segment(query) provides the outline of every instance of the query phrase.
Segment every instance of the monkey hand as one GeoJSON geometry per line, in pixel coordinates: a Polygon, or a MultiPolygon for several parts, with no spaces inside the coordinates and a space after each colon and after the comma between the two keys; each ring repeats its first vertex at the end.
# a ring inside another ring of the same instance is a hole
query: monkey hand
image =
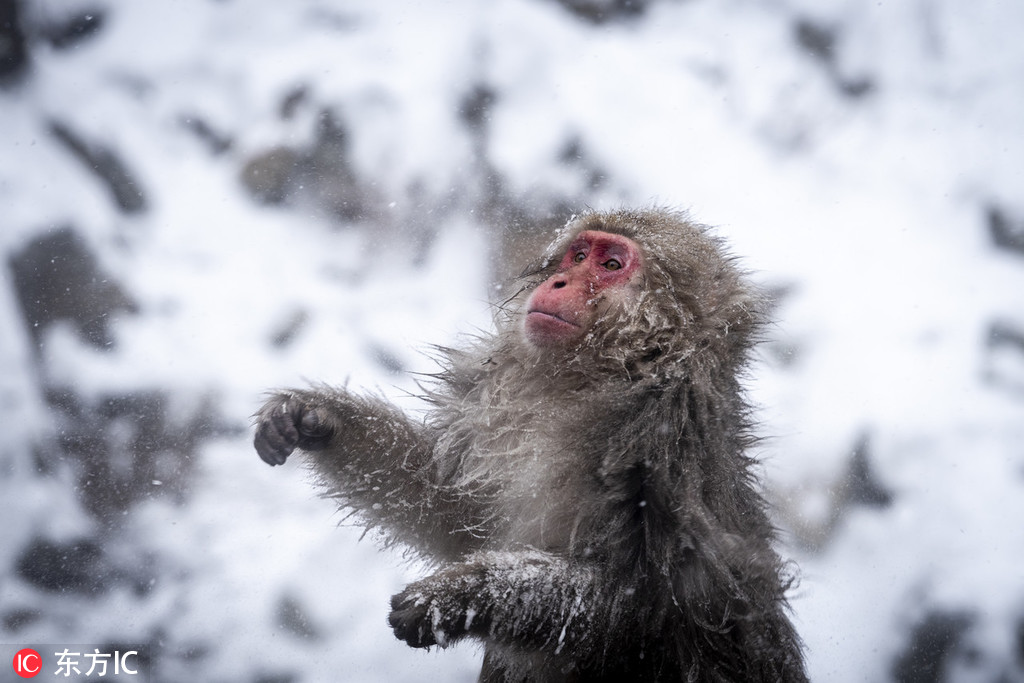
{"type": "Polygon", "coordinates": [[[270,465],[281,465],[296,448],[307,450],[314,450],[327,444],[333,432],[322,411],[298,394],[289,392],[274,395],[257,414],[254,446],[261,459],[270,465]]]}
{"type": "Polygon", "coordinates": [[[391,612],[388,620],[396,637],[413,647],[428,647],[435,644],[444,647],[473,632],[480,633],[486,632],[487,611],[481,601],[484,577],[482,568],[471,563],[454,566],[425,579],[411,584],[403,591],[391,598],[391,612]]]}

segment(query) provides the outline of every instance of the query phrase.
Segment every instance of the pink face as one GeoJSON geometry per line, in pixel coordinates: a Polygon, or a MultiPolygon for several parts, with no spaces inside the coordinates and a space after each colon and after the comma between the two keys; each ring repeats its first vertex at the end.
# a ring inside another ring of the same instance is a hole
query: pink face
{"type": "Polygon", "coordinates": [[[524,327],[526,338],[537,347],[565,346],[578,340],[588,331],[602,310],[602,304],[610,295],[623,290],[635,282],[641,272],[642,259],[639,247],[633,240],[620,235],[599,231],[583,231],[570,244],[555,274],[542,283],[527,300],[524,327]]]}

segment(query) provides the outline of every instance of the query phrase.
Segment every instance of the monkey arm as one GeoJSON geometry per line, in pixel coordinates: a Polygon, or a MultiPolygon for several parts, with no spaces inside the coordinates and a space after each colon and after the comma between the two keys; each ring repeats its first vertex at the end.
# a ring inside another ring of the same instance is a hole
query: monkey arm
{"type": "Polygon", "coordinates": [[[325,493],[356,512],[368,528],[382,527],[390,541],[398,541],[442,557],[457,557],[475,542],[466,522],[474,517],[470,502],[437,481],[431,464],[436,435],[422,424],[410,420],[402,411],[383,400],[358,396],[341,389],[318,387],[306,390],[288,390],[273,394],[256,415],[255,448],[263,460],[271,465],[283,464],[295,448],[301,450],[325,493]]]}
{"type": "Polygon", "coordinates": [[[597,638],[606,631],[594,627],[594,623],[607,623],[613,610],[622,608],[619,600],[630,593],[624,585],[616,588],[617,595],[607,595],[596,564],[532,550],[516,552],[481,552],[473,554],[468,561],[451,565],[436,574],[414,583],[392,598],[389,621],[397,637],[415,647],[446,646],[463,637],[472,636],[491,642],[521,647],[554,655],[570,653],[577,659],[598,651],[597,638]]]}

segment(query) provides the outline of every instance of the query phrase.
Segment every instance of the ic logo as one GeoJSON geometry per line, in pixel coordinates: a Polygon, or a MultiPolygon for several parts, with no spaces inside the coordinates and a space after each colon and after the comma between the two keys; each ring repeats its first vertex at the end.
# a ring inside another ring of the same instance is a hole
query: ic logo
{"type": "Polygon", "coordinates": [[[19,651],[16,655],[13,661],[13,667],[15,672],[22,678],[31,678],[40,673],[42,666],[42,661],[38,652],[30,648],[26,648],[19,651]]]}

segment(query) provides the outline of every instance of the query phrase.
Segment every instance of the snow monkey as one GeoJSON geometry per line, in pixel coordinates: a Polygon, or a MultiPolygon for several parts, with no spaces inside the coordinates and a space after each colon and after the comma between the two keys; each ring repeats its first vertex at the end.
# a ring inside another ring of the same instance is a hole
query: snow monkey
{"type": "Polygon", "coordinates": [[[476,638],[485,648],[481,682],[624,681],[805,681],[800,641],[786,613],[790,571],[772,548],[774,532],[754,476],[752,422],[739,379],[763,322],[765,306],[718,238],[680,213],[657,209],[589,213],[571,220],[555,243],[522,276],[522,289],[496,309],[495,330],[459,349],[441,349],[441,369],[422,389],[430,408],[422,418],[412,419],[384,400],[325,386],[274,392],[256,416],[255,448],[266,463],[280,466],[295,448],[302,451],[324,492],[390,543],[408,545],[429,560],[436,571],[392,597],[389,622],[397,637],[418,649],[476,638]]]}

